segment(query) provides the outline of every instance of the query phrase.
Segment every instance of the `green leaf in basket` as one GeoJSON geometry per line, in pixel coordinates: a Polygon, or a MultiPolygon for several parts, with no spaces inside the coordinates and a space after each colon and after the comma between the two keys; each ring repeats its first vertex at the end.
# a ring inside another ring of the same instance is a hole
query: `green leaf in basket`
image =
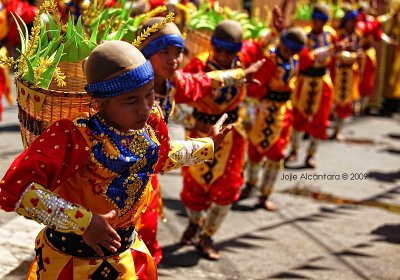
{"type": "Polygon", "coordinates": [[[51,39],[58,38],[60,36],[61,30],[61,25],[56,25],[56,24],[53,19],[51,15],[47,14],[49,22],[49,30],[51,37],[51,39]]]}
{"type": "Polygon", "coordinates": [[[80,15],[77,21],[76,28],[76,34],[80,36],[78,37],[82,37],[84,39],[85,36],[84,33],[82,25],[82,21],[80,15]]]}
{"type": "Polygon", "coordinates": [[[146,16],[142,14],[142,15],[135,16],[134,19],[134,20],[132,25],[137,29],[140,25],[145,17],[146,16]]]}
{"type": "Polygon", "coordinates": [[[41,25],[40,38],[41,44],[42,46],[46,46],[47,45],[49,41],[48,42],[48,37],[45,23],[42,21],[41,20],[41,25]]]}
{"type": "Polygon", "coordinates": [[[75,35],[74,35],[66,42],[64,47],[66,55],[62,57],[62,61],[75,62],[77,62],[79,57],[78,47],[75,35]]]}
{"type": "Polygon", "coordinates": [[[130,1],[130,3],[129,8],[128,8],[124,18],[124,20],[128,20],[131,14],[133,9],[133,5],[135,4],[135,1],[130,1]]]}
{"type": "Polygon", "coordinates": [[[132,25],[130,24],[134,21],[133,20],[132,18],[128,20],[124,22],[124,23],[120,28],[113,38],[112,40],[121,40],[127,32],[127,26],[132,25]]]}
{"type": "Polygon", "coordinates": [[[106,40],[107,40],[107,38],[111,30],[112,26],[114,26],[115,21],[114,17],[111,21],[111,22],[107,27],[103,34],[102,39],[101,37],[101,41],[106,40]]]}
{"type": "Polygon", "coordinates": [[[126,33],[122,38],[124,40],[129,41],[127,42],[132,42],[134,41],[136,37],[136,33],[137,29],[133,30],[130,28],[129,27],[126,33]]]}
{"type": "Polygon", "coordinates": [[[59,47],[61,42],[63,39],[63,38],[61,35],[60,37],[52,39],[50,42],[42,52],[44,52],[39,56],[44,57],[51,56],[52,54],[56,52],[56,51],[59,47]]]}
{"type": "Polygon", "coordinates": [[[27,58],[24,53],[20,52],[21,56],[26,60],[26,64],[28,69],[26,73],[24,73],[23,77],[23,81],[24,80],[32,84],[34,83],[34,71],[31,62],[27,58]]]}
{"type": "Polygon", "coordinates": [[[17,26],[18,31],[20,36],[21,46],[21,53],[25,53],[29,36],[26,25],[20,16],[17,14],[11,13],[12,16],[17,26]],[[24,27],[24,29],[23,31],[21,27],[19,21],[21,22],[23,27],[24,27]]]}
{"type": "MultiPolygon", "coordinates": [[[[85,58],[90,55],[91,50],[87,41],[83,40],[82,39],[78,47],[78,60],[81,60],[85,58]]],[[[77,37],[79,36],[78,34],[77,37]]]]}
{"type": "Polygon", "coordinates": [[[74,32],[74,19],[72,15],[70,14],[69,13],[67,27],[67,31],[65,36],[65,40],[67,41],[73,36],[74,32]]]}
{"type": "Polygon", "coordinates": [[[61,59],[63,54],[64,46],[65,45],[61,44],[56,53],[52,55],[53,63],[42,75],[40,79],[40,86],[45,89],[48,89],[49,86],[53,77],[55,71],[61,59]]]}
{"type": "Polygon", "coordinates": [[[99,18],[96,23],[91,35],[89,44],[89,48],[92,50],[93,49],[97,46],[97,41],[98,29],[100,22],[100,18],[99,18]]]}

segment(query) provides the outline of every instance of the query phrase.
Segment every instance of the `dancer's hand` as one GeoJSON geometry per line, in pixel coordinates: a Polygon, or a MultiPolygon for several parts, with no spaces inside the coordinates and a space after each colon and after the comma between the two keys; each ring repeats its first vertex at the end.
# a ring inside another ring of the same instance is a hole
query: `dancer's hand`
{"type": "Polygon", "coordinates": [[[285,27],[283,12],[279,6],[275,5],[273,8],[273,13],[272,24],[275,29],[279,32],[281,32],[285,27]]]}
{"type": "Polygon", "coordinates": [[[121,239],[117,232],[110,226],[109,222],[116,216],[116,212],[113,210],[108,213],[103,215],[99,215],[93,214],[91,221],[85,232],[83,236],[84,241],[91,247],[94,249],[99,256],[104,256],[104,254],[100,246],[100,245],[106,249],[112,252],[116,252],[121,245],[121,239]]]}
{"type": "Polygon", "coordinates": [[[233,124],[230,124],[223,128],[223,124],[228,117],[226,113],[210,128],[209,132],[209,136],[214,142],[214,149],[217,150],[225,137],[233,128],[233,124]]]}
{"type": "Polygon", "coordinates": [[[251,82],[261,85],[261,83],[259,80],[255,79],[252,78],[253,74],[257,72],[262,66],[265,63],[266,59],[264,58],[253,63],[247,68],[244,71],[246,79],[247,82],[251,82]]]}

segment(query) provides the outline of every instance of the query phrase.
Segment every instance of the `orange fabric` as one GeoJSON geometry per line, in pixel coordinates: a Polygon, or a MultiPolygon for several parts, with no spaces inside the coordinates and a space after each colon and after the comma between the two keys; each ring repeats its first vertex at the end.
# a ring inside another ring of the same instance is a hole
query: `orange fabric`
{"type": "Polygon", "coordinates": [[[55,250],[47,240],[44,233],[44,228],[39,234],[36,240],[36,250],[40,248],[41,254],[34,259],[27,275],[27,279],[32,280],[39,279],[37,276],[38,264],[42,263],[44,267],[40,272],[40,279],[49,280],[55,279],[59,280],[82,279],[91,279],[90,277],[102,263],[104,259],[119,272],[119,279],[126,280],[136,279],[143,280],[157,280],[157,271],[153,261],[142,240],[137,236],[133,245],[122,253],[112,256],[104,258],[80,258],[67,255],[62,252],[55,250]]]}
{"type": "MultiPolygon", "coordinates": [[[[215,153],[214,160],[212,161],[188,167],[183,167],[182,170],[184,179],[181,197],[183,204],[187,207],[194,210],[207,209],[212,201],[222,205],[230,204],[237,200],[239,195],[239,189],[243,182],[242,171],[244,162],[245,144],[244,134],[241,131],[241,124],[236,121],[234,130],[228,134],[219,148],[215,153]]],[[[195,102],[190,103],[196,110],[206,115],[218,115],[236,110],[245,97],[246,93],[246,89],[244,85],[212,88],[213,84],[205,89],[206,93],[199,99],[195,102]]],[[[206,52],[201,54],[194,58],[183,68],[183,72],[198,75],[203,75],[209,72],[217,70],[225,70],[220,68],[213,57],[213,53],[206,52]]],[[[204,134],[195,130],[191,130],[188,134],[189,137],[204,137],[204,134]]],[[[232,69],[241,69],[242,65],[241,61],[235,60],[232,64],[232,69]]]]}
{"type": "MultiPolygon", "coordinates": [[[[346,118],[352,115],[352,105],[353,101],[359,98],[359,63],[358,58],[352,65],[348,65],[345,67],[341,67],[339,58],[333,58],[330,67],[330,72],[334,87],[334,109],[337,116],[342,119],[346,118]]],[[[353,45],[349,47],[348,51],[355,53],[360,44],[362,36],[361,31],[357,29],[352,34],[348,34],[345,30],[340,30],[336,38],[337,41],[347,40],[353,44],[353,45]]]]}

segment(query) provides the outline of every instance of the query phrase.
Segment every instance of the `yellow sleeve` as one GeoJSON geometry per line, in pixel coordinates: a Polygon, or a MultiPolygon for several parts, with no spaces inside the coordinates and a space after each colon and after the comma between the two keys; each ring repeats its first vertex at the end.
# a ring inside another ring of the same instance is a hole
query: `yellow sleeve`
{"type": "Polygon", "coordinates": [[[168,159],[166,161],[162,169],[162,173],[163,172],[179,168],[183,166],[193,165],[207,161],[213,160],[214,156],[214,144],[211,138],[199,138],[184,140],[179,140],[171,141],[171,150],[168,155],[168,159]]]}
{"type": "Polygon", "coordinates": [[[82,207],[69,202],[59,197],[39,184],[35,183],[31,183],[21,196],[20,200],[16,205],[15,211],[19,214],[29,219],[31,219],[43,224],[61,232],[80,234],[80,235],[84,233],[91,220],[92,215],[89,211],[82,207]]]}
{"type": "Polygon", "coordinates": [[[207,72],[207,76],[211,79],[211,85],[213,89],[217,89],[219,90],[220,88],[230,86],[237,85],[241,84],[245,82],[245,77],[244,70],[240,68],[236,68],[238,69],[224,70],[219,70],[207,72]]]}

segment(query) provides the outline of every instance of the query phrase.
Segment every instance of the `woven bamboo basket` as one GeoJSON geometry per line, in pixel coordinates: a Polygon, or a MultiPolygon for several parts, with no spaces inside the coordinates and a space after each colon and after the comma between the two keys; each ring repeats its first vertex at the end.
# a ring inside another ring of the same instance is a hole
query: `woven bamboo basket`
{"type": "Polygon", "coordinates": [[[83,73],[81,62],[74,63],[66,62],[59,62],[60,71],[66,75],[66,87],[58,87],[56,82],[53,80],[48,89],[38,88],[24,81],[16,80],[17,92],[17,97],[19,113],[18,115],[20,123],[22,140],[25,148],[31,144],[51,123],[60,119],[70,118],[81,112],[89,112],[90,97],[86,92],[84,88],[86,84],[86,79],[83,73]]]}
{"type": "Polygon", "coordinates": [[[188,29],[185,41],[185,47],[183,65],[185,65],[195,56],[203,52],[210,51],[211,49],[211,37],[212,31],[206,29],[192,30],[188,29]]]}

